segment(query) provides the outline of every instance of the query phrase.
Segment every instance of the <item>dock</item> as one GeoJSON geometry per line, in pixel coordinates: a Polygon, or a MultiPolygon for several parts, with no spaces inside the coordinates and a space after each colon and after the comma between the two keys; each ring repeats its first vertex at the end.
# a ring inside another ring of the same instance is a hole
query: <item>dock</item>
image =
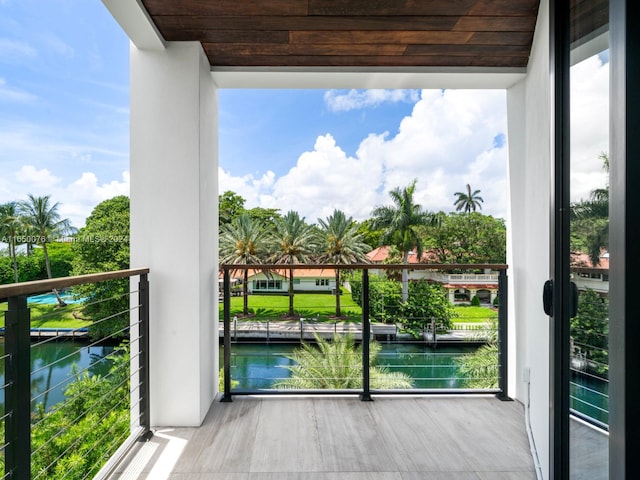
{"type": "MultiPolygon", "coordinates": [[[[357,341],[362,341],[362,324],[350,322],[318,322],[313,319],[300,318],[299,320],[249,321],[236,319],[231,321],[231,337],[235,340],[243,340],[260,339],[286,341],[314,340],[316,335],[329,340],[335,335],[349,334],[357,341]]],[[[487,343],[487,330],[461,328],[457,329],[433,333],[430,329],[423,332],[424,340],[431,343],[448,342],[487,343]]],[[[371,323],[371,338],[380,340],[413,339],[410,335],[401,333],[397,325],[393,324],[371,323]]],[[[219,332],[219,338],[224,337],[224,326],[220,321],[219,332]]]]}

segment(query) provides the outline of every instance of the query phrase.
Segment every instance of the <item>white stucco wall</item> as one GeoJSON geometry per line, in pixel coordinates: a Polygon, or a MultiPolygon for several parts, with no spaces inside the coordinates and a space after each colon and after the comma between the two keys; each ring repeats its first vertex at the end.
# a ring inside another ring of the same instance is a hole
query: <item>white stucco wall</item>
{"type": "Polygon", "coordinates": [[[541,1],[527,77],[509,89],[507,95],[509,139],[509,188],[510,208],[507,228],[508,232],[507,259],[509,266],[509,297],[510,344],[516,346],[515,369],[510,372],[511,385],[515,385],[515,395],[521,402],[526,403],[525,368],[530,370],[531,427],[544,476],[548,478],[549,464],[549,320],[542,308],[542,286],[549,277],[550,256],[548,247],[550,240],[551,150],[551,108],[549,66],[549,29],[548,0],[541,1]]]}
{"type": "Polygon", "coordinates": [[[199,42],[174,44],[168,43],[164,49],[146,50],[131,46],[131,267],[150,266],[151,366],[151,421],[154,426],[199,426],[213,401],[217,384],[217,300],[213,297],[217,289],[217,99],[206,58],[199,42]]]}

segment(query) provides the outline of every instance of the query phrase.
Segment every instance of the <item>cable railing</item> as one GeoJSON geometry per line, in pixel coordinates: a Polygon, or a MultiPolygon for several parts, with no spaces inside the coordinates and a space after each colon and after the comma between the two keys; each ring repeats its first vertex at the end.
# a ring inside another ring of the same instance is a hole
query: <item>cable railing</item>
{"type": "Polygon", "coordinates": [[[579,292],[578,309],[577,314],[572,320],[571,328],[570,361],[571,376],[570,381],[570,408],[573,415],[604,430],[608,430],[609,413],[608,346],[608,299],[600,292],[588,289],[579,292]]]}
{"type": "Polygon", "coordinates": [[[366,401],[375,393],[403,394],[408,393],[491,393],[507,400],[507,265],[453,265],[413,264],[408,267],[412,272],[407,301],[402,301],[400,282],[382,284],[378,273],[382,270],[390,277],[399,275],[406,265],[326,265],[222,265],[221,318],[221,364],[223,368],[223,401],[231,401],[233,396],[257,393],[266,394],[337,393],[356,394],[366,401]],[[277,277],[279,290],[265,295],[253,289],[246,299],[231,294],[242,289],[238,282],[244,275],[245,269],[266,279],[263,284],[277,277]],[[486,317],[453,318],[453,304],[479,304],[478,294],[482,295],[482,312],[486,312],[486,317]],[[325,295],[296,289],[295,285],[313,285],[311,271],[319,272],[315,284],[325,288],[325,295]],[[439,275],[425,275],[421,281],[419,271],[436,272],[451,282],[450,272],[455,272],[458,283],[441,285],[432,280],[439,275]],[[339,293],[333,279],[336,268],[347,287],[339,293]],[[289,269],[293,270],[293,312],[289,307],[289,269]],[[469,284],[461,272],[470,272],[466,277],[481,278],[490,284],[469,284]],[[296,282],[297,270],[303,270],[305,282],[296,282]],[[462,293],[468,301],[460,302],[453,293],[462,293]],[[350,343],[346,348],[342,345],[344,337],[350,343]],[[483,359],[474,360],[481,349],[483,359]],[[245,300],[250,308],[244,311],[245,300]],[[325,284],[320,277],[329,279],[325,284]]]}
{"type": "Polygon", "coordinates": [[[136,269],[0,286],[0,309],[4,310],[4,351],[0,357],[3,367],[0,391],[2,454],[0,458],[0,479],[81,479],[107,475],[118,459],[113,454],[123,454],[129,446],[149,431],[148,362],[149,327],[148,304],[149,300],[148,269],[136,269]],[[33,298],[34,294],[53,291],[49,298],[33,298]]]}

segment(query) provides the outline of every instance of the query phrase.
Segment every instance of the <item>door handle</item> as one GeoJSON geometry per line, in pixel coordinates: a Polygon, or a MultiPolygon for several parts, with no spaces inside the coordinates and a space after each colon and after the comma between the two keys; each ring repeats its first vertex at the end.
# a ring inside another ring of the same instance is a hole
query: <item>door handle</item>
{"type": "Polygon", "coordinates": [[[573,282],[570,282],[570,293],[571,299],[570,310],[569,315],[570,313],[570,318],[574,318],[578,312],[578,299],[579,297],[577,285],[573,282]]]}
{"type": "MultiPolygon", "coordinates": [[[[553,280],[548,280],[544,283],[543,292],[543,308],[545,313],[549,316],[553,316],[553,280]]],[[[578,301],[579,295],[577,286],[574,282],[570,282],[570,297],[569,314],[570,318],[574,318],[578,312],[578,301]]]]}
{"type": "Polygon", "coordinates": [[[543,290],[543,307],[545,314],[549,316],[553,316],[553,280],[548,280],[544,283],[543,290]]]}

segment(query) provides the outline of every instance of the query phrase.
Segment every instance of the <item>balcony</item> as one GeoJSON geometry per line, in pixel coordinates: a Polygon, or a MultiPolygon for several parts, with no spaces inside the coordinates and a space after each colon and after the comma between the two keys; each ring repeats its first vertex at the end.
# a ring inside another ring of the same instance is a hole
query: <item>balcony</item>
{"type": "Polygon", "coordinates": [[[214,403],[201,428],[159,429],[149,443],[138,445],[136,454],[117,469],[112,479],[179,478],[184,480],[207,479],[346,479],[413,480],[429,478],[437,479],[536,479],[525,426],[523,406],[516,402],[501,402],[492,397],[376,397],[374,402],[364,402],[352,397],[268,397],[250,396],[236,399],[233,403],[214,403]]]}
{"type": "MultiPolygon", "coordinates": [[[[132,282],[131,308],[117,313],[130,317],[131,364],[129,368],[131,428],[118,440],[120,446],[99,474],[100,478],[309,478],[374,478],[387,479],[444,478],[509,478],[536,479],[536,461],[530,443],[528,413],[522,403],[510,400],[507,394],[508,352],[506,266],[500,266],[498,341],[495,369],[498,373],[498,388],[415,388],[403,391],[372,388],[368,381],[368,370],[372,365],[362,353],[362,387],[349,389],[317,391],[234,388],[231,381],[239,378],[231,363],[234,347],[230,314],[230,269],[238,267],[222,266],[225,276],[223,301],[224,389],[216,398],[200,427],[186,428],[149,427],[153,390],[149,390],[148,361],[154,359],[148,343],[154,334],[154,317],[148,306],[147,269],[12,285],[0,286],[0,297],[10,299],[5,336],[7,352],[3,358],[7,377],[3,389],[7,403],[3,419],[6,435],[3,447],[7,468],[3,478],[30,478],[30,451],[37,456],[29,439],[34,420],[28,414],[33,397],[29,392],[34,372],[25,371],[25,345],[53,340],[30,333],[24,321],[28,313],[22,300],[25,295],[78,284],[139,276],[139,282],[132,282]],[[19,332],[12,331],[18,318],[19,332]]],[[[589,415],[572,421],[573,460],[578,469],[591,473],[607,468],[606,456],[592,455],[594,451],[606,452],[607,435],[583,422],[589,415]]],[[[349,325],[366,344],[376,331],[367,307],[370,295],[368,276],[363,273],[361,319],[349,325]]],[[[446,339],[440,328],[425,329],[417,343],[446,339]]],[[[376,268],[369,265],[339,267],[344,270],[376,268]]],[[[61,334],[75,337],[85,333],[79,329],[61,334]]],[[[311,339],[303,326],[299,339],[311,339]]],[[[49,441],[53,441],[61,434],[53,432],[49,441]]],[[[337,322],[327,324],[335,333],[337,322]]],[[[52,459],[52,469],[60,459],[52,459]]]]}

